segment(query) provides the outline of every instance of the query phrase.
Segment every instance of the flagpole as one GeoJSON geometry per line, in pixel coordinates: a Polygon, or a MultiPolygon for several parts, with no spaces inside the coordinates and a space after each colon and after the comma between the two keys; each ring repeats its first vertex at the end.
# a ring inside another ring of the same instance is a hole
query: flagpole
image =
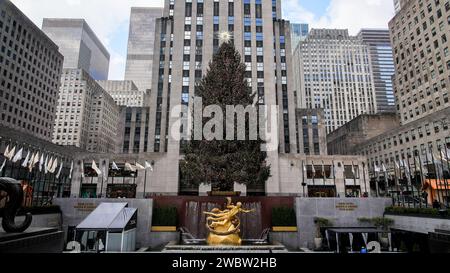
{"type": "Polygon", "coordinates": [[[435,172],[436,184],[436,191],[439,203],[443,204],[442,203],[441,197],[440,195],[439,182],[440,180],[437,166],[436,166],[435,162],[432,147],[430,150],[432,161],[434,168],[435,172]]]}
{"type": "Polygon", "coordinates": [[[146,197],[146,191],[147,177],[147,169],[145,169],[145,175],[144,182],[144,186],[143,199],[147,198],[146,197]]]}
{"type": "MultiPolygon", "coordinates": [[[[425,182],[422,163],[421,157],[419,152],[417,152],[417,153],[419,160],[420,175],[421,183],[421,191],[425,190],[424,189],[424,182],[425,182]]],[[[428,207],[428,201],[426,198],[425,202],[425,206],[428,207]]],[[[421,202],[422,204],[422,199],[421,202]]]]}
{"type": "Polygon", "coordinates": [[[333,167],[333,181],[335,189],[335,198],[337,198],[337,192],[336,177],[335,164],[334,160],[332,161],[333,167]]]}
{"type": "Polygon", "coordinates": [[[316,170],[315,172],[314,162],[312,161],[313,175],[313,184],[315,187],[315,176],[316,170]]]}
{"type": "MultiPolygon", "coordinates": [[[[103,173],[102,174],[101,186],[100,193],[100,198],[102,198],[103,191],[104,177],[104,176],[107,174],[103,173]]],[[[103,161],[103,168],[104,166],[105,167],[106,163],[107,162],[103,161]]],[[[103,170],[105,172],[106,170],[105,169],[104,167],[103,170]]]]}
{"type": "Polygon", "coordinates": [[[449,200],[447,180],[445,177],[444,170],[444,164],[442,155],[441,148],[438,149],[440,156],[441,163],[442,169],[442,178],[444,183],[445,191],[446,198],[444,198],[446,203],[446,206],[449,207],[449,200]]]}
{"type": "MultiPolygon", "coordinates": [[[[433,198],[435,198],[433,194],[433,190],[432,188],[431,181],[432,180],[428,179],[430,182],[430,183],[429,187],[431,188],[430,192],[431,198],[431,203],[433,203],[435,199],[433,198]]],[[[427,150],[425,156],[426,154],[427,170],[428,175],[430,174],[429,167],[430,163],[429,165],[428,152],[427,150]]]]}
{"type": "MultiPolygon", "coordinates": [[[[448,173],[450,176],[450,160],[448,152],[449,148],[448,150],[447,145],[445,145],[445,152],[447,163],[448,173]]],[[[447,197],[448,200],[450,197],[448,196],[447,197]]]]}
{"type": "Polygon", "coordinates": [[[302,161],[302,183],[303,193],[303,197],[306,198],[305,185],[306,187],[305,178],[305,171],[306,167],[305,166],[304,161],[302,161]]]}
{"type": "Polygon", "coordinates": [[[399,207],[400,205],[400,193],[399,182],[399,178],[400,174],[397,177],[397,169],[398,169],[400,173],[400,171],[400,167],[397,168],[397,160],[395,158],[393,166],[394,168],[394,175],[395,185],[397,189],[397,197],[399,207]]]}
{"type": "Polygon", "coordinates": [[[409,159],[410,155],[410,154],[407,153],[407,157],[408,171],[408,178],[409,178],[407,182],[409,181],[408,186],[412,187],[411,188],[412,195],[413,201],[413,206],[416,207],[415,195],[414,191],[414,187],[412,182],[411,173],[411,167],[409,159]]]}
{"type": "MultiPolygon", "coordinates": [[[[413,151],[414,159],[414,184],[416,185],[418,184],[417,177],[417,171],[418,173],[417,166],[417,160],[416,162],[417,155],[417,151],[413,151]]],[[[418,193],[419,207],[422,208],[422,204],[421,193],[419,189],[418,188],[418,193]]],[[[422,187],[422,177],[420,172],[419,171],[420,177],[420,184],[422,187]]],[[[420,162],[419,163],[420,165],[420,162]]]]}
{"type": "Polygon", "coordinates": [[[375,178],[376,176],[375,180],[376,192],[376,197],[379,197],[380,196],[379,187],[379,172],[377,172],[377,167],[375,161],[374,163],[374,168],[375,178]]]}
{"type": "Polygon", "coordinates": [[[369,197],[369,193],[367,191],[367,186],[365,174],[365,164],[364,162],[362,163],[363,169],[363,178],[364,182],[365,192],[363,196],[365,196],[367,193],[367,197],[369,197]]]}

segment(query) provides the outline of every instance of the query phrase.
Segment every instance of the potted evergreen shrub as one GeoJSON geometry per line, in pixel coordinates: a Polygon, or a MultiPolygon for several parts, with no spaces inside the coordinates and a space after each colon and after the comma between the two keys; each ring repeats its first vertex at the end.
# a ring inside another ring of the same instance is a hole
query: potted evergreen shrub
{"type": "Polygon", "coordinates": [[[293,208],[287,207],[277,207],[272,209],[272,230],[275,232],[297,232],[297,224],[295,211],[293,208]]]}
{"type": "Polygon", "coordinates": [[[175,232],[177,229],[177,222],[178,218],[177,209],[174,207],[155,207],[153,210],[152,222],[152,226],[151,230],[154,232],[175,232]]]}
{"type": "Polygon", "coordinates": [[[383,232],[379,238],[381,245],[385,248],[389,246],[388,234],[391,226],[394,224],[394,220],[384,217],[377,217],[373,218],[360,218],[359,221],[369,223],[382,230],[383,230],[383,232]]]}
{"type": "Polygon", "coordinates": [[[329,227],[330,227],[333,225],[331,221],[329,219],[323,218],[316,218],[315,217],[314,222],[316,226],[316,235],[314,239],[314,241],[315,249],[317,250],[322,248],[323,241],[322,228],[329,227]]]}

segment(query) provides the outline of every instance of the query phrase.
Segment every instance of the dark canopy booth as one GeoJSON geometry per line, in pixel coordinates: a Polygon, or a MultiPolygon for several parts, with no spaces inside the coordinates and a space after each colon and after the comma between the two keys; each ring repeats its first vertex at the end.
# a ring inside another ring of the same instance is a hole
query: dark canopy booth
{"type": "Polygon", "coordinates": [[[93,212],[88,215],[86,219],[81,222],[75,229],[75,240],[80,243],[82,252],[134,252],[136,243],[137,212],[137,208],[128,208],[128,203],[101,203],[93,212]]]}

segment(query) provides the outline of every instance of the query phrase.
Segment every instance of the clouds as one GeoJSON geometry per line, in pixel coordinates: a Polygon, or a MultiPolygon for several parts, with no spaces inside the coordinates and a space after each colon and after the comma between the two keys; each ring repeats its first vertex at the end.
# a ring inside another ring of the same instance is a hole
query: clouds
{"type": "MultiPolygon", "coordinates": [[[[126,57],[127,37],[131,6],[141,7],[163,7],[163,0],[10,0],[16,5],[38,26],[42,26],[42,19],[47,17],[52,18],[84,18],[107,48],[111,55],[110,74],[110,79],[123,79],[126,57]]],[[[293,22],[304,23],[309,23],[311,27],[330,28],[348,28],[353,35],[361,28],[387,28],[388,21],[394,16],[393,0],[281,0],[283,7],[283,17],[293,22]],[[313,12],[301,5],[306,1],[315,1],[314,5],[308,2],[309,6],[324,6],[329,1],[328,9],[313,12]]]]}
{"type": "Polygon", "coordinates": [[[284,0],[287,4],[284,8],[284,12],[283,16],[292,21],[300,23],[304,22],[309,23],[311,28],[348,28],[351,34],[355,34],[362,28],[388,28],[388,22],[394,15],[394,11],[393,2],[390,0],[331,0],[327,9],[322,15],[313,14],[302,8],[300,0],[284,0]]]}
{"type": "Polygon", "coordinates": [[[84,18],[111,54],[110,69],[110,79],[122,79],[125,67],[127,39],[127,32],[129,23],[130,7],[163,7],[163,0],[10,0],[23,12],[39,27],[41,27],[43,18],[84,18]]]}

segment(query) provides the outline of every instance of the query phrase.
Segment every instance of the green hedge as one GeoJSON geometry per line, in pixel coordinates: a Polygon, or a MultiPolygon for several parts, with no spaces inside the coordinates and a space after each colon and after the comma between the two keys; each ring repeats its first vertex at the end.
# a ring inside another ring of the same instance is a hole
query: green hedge
{"type": "MultiPolygon", "coordinates": [[[[38,206],[28,207],[24,207],[20,209],[17,215],[19,216],[24,215],[27,213],[31,213],[33,215],[53,214],[61,213],[61,211],[60,207],[55,205],[50,205],[52,206],[38,206]]],[[[0,208],[0,217],[4,215],[3,214],[4,209],[2,208],[0,208]]]]}
{"type": "Polygon", "coordinates": [[[177,208],[173,207],[155,207],[153,210],[152,222],[152,226],[177,226],[178,218],[177,208]]]}
{"type": "MultiPolygon", "coordinates": [[[[413,215],[431,217],[437,217],[441,218],[442,216],[438,209],[430,208],[410,208],[400,207],[394,206],[396,207],[388,207],[385,209],[385,213],[387,214],[402,215],[413,215]]],[[[450,210],[447,210],[447,214],[446,217],[450,217],[450,210]]]]}
{"type": "Polygon", "coordinates": [[[297,226],[296,215],[295,211],[293,208],[285,207],[277,207],[272,209],[272,226],[281,226],[292,227],[297,226]]]}

